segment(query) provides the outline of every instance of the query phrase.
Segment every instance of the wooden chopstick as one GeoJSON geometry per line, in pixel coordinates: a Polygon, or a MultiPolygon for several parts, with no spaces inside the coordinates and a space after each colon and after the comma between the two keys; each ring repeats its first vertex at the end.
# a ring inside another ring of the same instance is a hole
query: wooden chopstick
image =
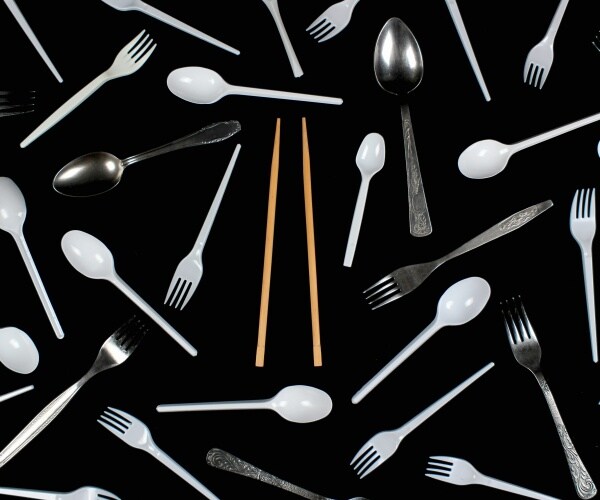
{"type": "Polygon", "coordinates": [[[280,118],[277,117],[271,167],[267,217],[266,233],[261,298],[257,347],[256,354],[255,366],[260,367],[264,366],[266,334],[271,273],[276,203],[279,163],[280,129],[280,118]]]}
{"type": "Polygon", "coordinates": [[[314,366],[322,366],[322,360],[318,304],[316,263],[312,197],[312,192],[310,168],[310,161],[306,121],[306,117],[302,117],[302,135],[303,169],[304,193],[308,256],[310,294],[313,348],[313,360],[314,366]]]}

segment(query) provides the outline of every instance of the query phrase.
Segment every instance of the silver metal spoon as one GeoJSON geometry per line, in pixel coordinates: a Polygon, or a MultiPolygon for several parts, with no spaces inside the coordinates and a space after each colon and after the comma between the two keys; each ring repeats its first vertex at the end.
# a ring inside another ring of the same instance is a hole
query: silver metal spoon
{"type": "MultiPolygon", "coordinates": [[[[206,459],[207,463],[216,468],[255,479],[311,500],[333,500],[300,487],[266,472],[255,466],[223,450],[216,448],[212,448],[207,454],[206,459]]],[[[364,497],[354,497],[349,500],[369,500],[364,497]]]]}
{"type": "MultiPolygon", "coordinates": [[[[420,84],[423,74],[423,61],[421,51],[416,39],[406,24],[398,18],[394,17],[387,21],[380,32],[376,44],[374,54],[374,71],[377,82],[385,91],[405,98],[411,92],[420,84]]],[[[407,103],[403,102],[401,106],[401,113],[407,176],[409,217],[410,231],[411,235],[419,237],[428,235],[432,232],[432,228],[421,176],[409,108],[407,103]]]]}
{"type": "Polygon", "coordinates": [[[81,197],[97,195],[113,189],[120,181],[126,167],[136,162],[170,152],[194,146],[219,142],[229,138],[241,130],[241,124],[237,121],[225,121],[211,124],[191,134],[145,152],[126,158],[122,160],[107,152],[95,152],[86,154],[75,159],[66,164],[56,175],[53,181],[53,186],[56,191],[64,195],[75,197],[81,197]]]}

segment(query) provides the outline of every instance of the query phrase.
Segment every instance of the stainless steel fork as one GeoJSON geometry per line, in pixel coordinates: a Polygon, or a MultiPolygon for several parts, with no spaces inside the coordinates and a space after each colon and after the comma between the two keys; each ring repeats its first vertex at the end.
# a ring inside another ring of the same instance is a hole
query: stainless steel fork
{"type": "Polygon", "coordinates": [[[410,265],[399,268],[385,276],[363,292],[368,303],[374,309],[381,307],[407,294],[415,289],[437,268],[443,263],[513,231],[521,227],[553,205],[553,201],[549,200],[520,211],[505,219],[459,247],[445,256],[432,261],[410,265]]]}
{"type": "Polygon", "coordinates": [[[152,44],[153,40],[149,39],[149,35],[144,36],[146,30],[142,30],[135,38],[119,51],[111,66],[80,90],[56,110],[20,143],[21,148],[26,147],[61,120],[105,83],[110,80],[132,74],[142,67],[156,48],[156,44],[152,44]]]}
{"type": "Polygon", "coordinates": [[[596,495],[597,491],[596,487],[573,445],[565,426],[547,382],[541,370],[541,347],[533,328],[529,320],[520,296],[506,301],[502,304],[504,323],[510,346],[514,356],[518,363],[532,372],[540,386],[550,410],[553,419],[564,451],[568,462],[570,471],[578,496],[584,499],[589,499],[596,495]]]}
{"type": "Polygon", "coordinates": [[[102,345],[92,366],[79,380],[60,394],[40,411],[26,426],[0,453],[0,467],[4,465],[20,451],[52,421],[61,412],[83,385],[98,373],[122,364],[136,350],[147,331],[145,323],[134,315],[117,329],[102,345]]]}
{"type": "Polygon", "coordinates": [[[592,356],[594,362],[598,363],[598,352],[596,328],[596,322],[592,252],[592,244],[596,229],[595,204],[595,189],[577,190],[572,201],[570,216],[570,230],[572,235],[577,242],[581,250],[584,278],[586,299],[592,356]]]}
{"type": "Polygon", "coordinates": [[[238,144],[235,149],[229,164],[197,238],[190,253],[181,260],[177,267],[168,289],[164,303],[177,308],[183,309],[190,299],[197,287],[202,277],[203,273],[202,253],[228,183],[242,145],[238,144]]]}
{"type": "MultiPolygon", "coordinates": [[[[146,451],[164,465],[166,466],[198,491],[211,500],[220,500],[211,491],[156,445],[149,429],[144,423],[135,417],[121,410],[114,408],[108,407],[101,415],[97,422],[117,437],[132,447],[146,451]]],[[[165,496],[169,498],[170,494],[165,496]]]]}
{"type": "Polygon", "coordinates": [[[569,0],[561,0],[547,31],[543,39],[530,50],[526,59],[523,78],[525,82],[535,87],[542,88],[546,80],[552,64],[554,56],[553,46],[555,38],[569,0]]]}

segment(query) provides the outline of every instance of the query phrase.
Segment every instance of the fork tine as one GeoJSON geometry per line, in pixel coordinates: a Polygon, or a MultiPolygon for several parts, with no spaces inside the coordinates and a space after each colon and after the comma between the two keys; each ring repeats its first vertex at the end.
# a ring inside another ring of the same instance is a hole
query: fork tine
{"type": "Polygon", "coordinates": [[[318,40],[319,43],[321,43],[335,36],[339,31],[337,26],[333,26],[332,24],[332,28],[325,36],[321,36],[318,40]]]}
{"type": "Polygon", "coordinates": [[[109,419],[103,414],[97,419],[98,423],[104,427],[109,431],[118,437],[122,437],[126,429],[117,426],[114,422],[109,419]]]}
{"type": "Polygon", "coordinates": [[[186,305],[192,297],[195,290],[198,285],[198,281],[190,281],[187,286],[185,290],[177,304],[176,307],[182,310],[186,305]]]}
{"type": "Polygon", "coordinates": [[[359,479],[362,479],[372,472],[374,470],[380,466],[383,461],[380,455],[376,453],[369,457],[369,461],[365,463],[358,472],[359,479]]]}
{"type": "Polygon", "coordinates": [[[511,313],[510,308],[507,300],[504,306],[501,302],[504,323],[509,342],[512,345],[522,342],[517,328],[511,313]]]}
{"type": "Polygon", "coordinates": [[[169,287],[164,303],[172,306],[181,294],[182,289],[184,288],[185,282],[182,278],[176,275],[173,278],[169,287]]]}
{"type": "Polygon", "coordinates": [[[146,53],[148,49],[154,40],[147,35],[129,54],[133,61],[138,62],[146,53]]]}
{"type": "Polygon", "coordinates": [[[127,414],[112,407],[107,407],[97,420],[103,426],[117,436],[121,436],[128,430],[132,423],[127,414]]]}
{"type": "Polygon", "coordinates": [[[144,29],[130,42],[124,47],[124,52],[128,53],[137,43],[142,37],[145,33],[145,29],[144,29]]]}
{"type": "Polygon", "coordinates": [[[335,28],[335,26],[331,21],[327,20],[325,20],[322,24],[310,32],[310,34],[314,36],[315,40],[330,32],[329,31],[335,28]]]}
{"type": "Polygon", "coordinates": [[[320,16],[308,26],[305,31],[309,31],[316,27],[318,25],[327,20],[326,19],[324,16],[320,16]]]}
{"type": "Polygon", "coordinates": [[[140,319],[134,314],[128,321],[123,324],[114,332],[113,336],[120,348],[127,353],[130,354],[137,348],[146,334],[149,330],[149,327],[140,319]]]}
{"type": "Polygon", "coordinates": [[[537,340],[534,330],[530,322],[521,299],[519,295],[518,300],[519,311],[516,312],[519,316],[519,322],[521,329],[523,337],[526,339],[531,338],[529,339],[537,340]]]}
{"type": "Polygon", "coordinates": [[[579,202],[578,202],[580,195],[580,190],[577,190],[574,195],[572,201],[570,214],[570,218],[573,219],[578,217],[578,210],[579,202]]]}
{"type": "Polygon", "coordinates": [[[595,213],[596,209],[595,204],[595,188],[592,188],[591,193],[591,200],[589,210],[589,217],[595,218],[595,213]]]}
{"type": "MultiPolygon", "coordinates": [[[[145,54],[145,55],[134,62],[140,67],[147,61],[152,54],[155,49],[157,45],[156,42],[145,54]]],[[[153,42],[151,40],[149,43],[153,42]]]]}

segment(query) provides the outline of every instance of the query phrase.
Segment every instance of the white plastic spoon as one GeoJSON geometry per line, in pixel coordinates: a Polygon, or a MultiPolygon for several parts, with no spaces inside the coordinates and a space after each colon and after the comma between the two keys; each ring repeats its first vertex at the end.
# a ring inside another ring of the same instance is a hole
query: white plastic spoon
{"type": "Polygon", "coordinates": [[[3,402],[10,399],[29,391],[33,389],[34,388],[33,384],[25,387],[0,395],[0,402],[3,402]]]}
{"type": "Polygon", "coordinates": [[[236,55],[240,55],[240,51],[216,39],[211,36],[192,27],[140,0],[101,0],[106,4],[120,11],[137,10],[195,37],[236,55]]]}
{"type": "Polygon", "coordinates": [[[183,100],[197,104],[211,104],[228,95],[240,95],[273,98],[338,105],[344,101],[339,98],[321,96],[274,90],[262,89],[230,85],[216,72],[204,67],[190,66],[175,69],[167,76],[167,86],[172,93],[183,100]]]}
{"type": "Polygon", "coordinates": [[[64,235],[61,241],[61,247],[67,259],[74,268],[86,277],[94,279],[104,279],[112,283],[161,327],[169,335],[192,356],[197,356],[197,350],[128,285],[116,273],[113,256],[109,249],[99,240],[93,236],[80,230],[71,230],[64,235]]]}
{"type": "Polygon", "coordinates": [[[0,177],[0,229],[9,232],[13,237],[18,247],[34,285],[57,337],[60,339],[64,337],[64,333],[49,299],[25,240],[23,233],[23,227],[26,216],[26,204],[22,193],[18,186],[9,177],[0,177]]]}
{"type": "Polygon", "coordinates": [[[514,144],[507,145],[492,139],[487,139],[475,142],[464,150],[459,157],[458,162],[459,171],[468,178],[477,179],[482,179],[491,177],[501,172],[506,166],[511,156],[515,153],[524,149],[591,123],[600,120],[600,113],[598,113],[582,119],[514,144]]]}
{"type": "Polygon", "coordinates": [[[361,182],[357,198],[345,254],[344,262],[344,266],[349,267],[352,265],[363,216],[369,185],[370,181],[374,174],[380,171],[384,165],[385,161],[385,142],[382,136],[377,133],[370,133],[363,139],[356,156],[356,163],[361,175],[361,182]]]}
{"type": "Polygon", "coordinates": [[[479,277],[469,277],[457,282],[446,290],[439,300],[436,315],[433,321],[384,367],[351,398],[354,404],[359,402],[415,351],[435,333],[443,327],[461,325],[475,318],[483,309],[490,297],[491,291],[487,281],[479,277]]]}
{"type": "Polygon", "coordinates": [[[332,400],[326,392],[310,386],[302,385],[292,385],[282,389],[272,398],[264,400],[197,403],[169,404],[161,404],[156,407],[157,412],[175,412],[198,411],[229,410],[265,409],[273,410],[286,420],[297,423],[308,423],[323,419],[332,411],[332,400]]]}
{"type": "Polygon", "coordinates": [[[22,374],[28,374],[32,372],[37,368],[39,361],[39,353],[35,344],[29,336],[23,331],[14,327],[5,327],[0,330],[0,362],[12,371],[22,374]]]}

